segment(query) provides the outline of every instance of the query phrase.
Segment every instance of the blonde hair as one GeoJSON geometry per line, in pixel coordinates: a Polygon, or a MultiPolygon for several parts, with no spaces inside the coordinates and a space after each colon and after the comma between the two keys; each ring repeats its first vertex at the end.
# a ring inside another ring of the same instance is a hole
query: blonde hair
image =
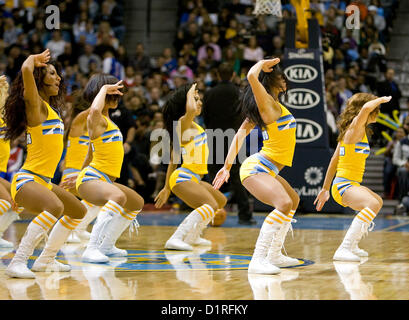
{"type": "MultiPolygon", "coordinates": [[[[377,98],[375,95],[367,93],[356,93],[352,97],[348,99],[346,107],[341,114],[339,119],[337,122],[337,126],[339,130],[338,142],[342,141],[343,138],[346,132],[353,120],[359,113],[365,103],[369,101],[373,100],[377,98]]],[[[370,116],[379,112],[379,107],[371,112],[370,116]]],[[[369,128],[365,128],[368,136],[372,134],[372,132],[369,128]]]]}

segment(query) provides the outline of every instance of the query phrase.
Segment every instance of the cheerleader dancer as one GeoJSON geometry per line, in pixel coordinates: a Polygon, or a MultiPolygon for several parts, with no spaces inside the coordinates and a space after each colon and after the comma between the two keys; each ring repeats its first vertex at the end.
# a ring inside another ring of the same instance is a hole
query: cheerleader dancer
{"type": "Polygon", "coordinates": [[[279,267],[293,266],[300,264],[297,259],[285,256],[281,252],[287,232],[291,226],[291,222],[299,203],[299,197],[297,193],[284,178],[277,174],[286,166],[292,166],[294,152],[296,141],[296,120],[291,114],[278,100],[278,95],[286,90],[286,82],[283,74],[276,65],[280,62],[279,58],[258,61],[248,72],[247,77],[249,84],[246,88],[240,104],[241,111],[246,118],[234,138],[222,169],[218,172],[213,182],[214,188],[219,189],[223,183],[228,181],[230,169],[246,137],[257,124],[263,131],[263,146],[261,151],[248,157],[240,167],[240,176],[243,186],[256,198],[262,202],[275,208],[265,219],[260,231],[248,270],[249,273],[270,274],[276,274],[280,272],[279,267]]]}
{"type": "MultiPolygon", "coordinates": [[[[77,180],[76,179],[81,170],[89,148],[89,137],[87,129],[87,119],[90,109],[87,109],[88,104],[84,102],[80,94],[77,94],[73,106],[72,120],[68,130],[66,146],[67,150],[65,160],[65,167],[61,181],[60,186],[64,187],[67,182],[71,179],[77,180]]],[[[80,200],[87,209],[87,213],[81,222],[77,227],[70,235],[67,240],[68,243],[78,243],[82,240],[89,240],[90,234],[86,229],[89,224],[95,219],[100,209],[100,207],[94,205],[84,200],[80,200]]],[[[75,186],[67,190],[76,196],[79,197],[79,196],[75,186]]]]}
{"type": "Polygon", "coordinates": [[[319,212],[329,197],[329,191],[332,182],[331,192],[333,198],[338,204],[352,209],[358,212],[339,247],[334,254],[333,259],[343,261],[360,261],[360,257],[365,257],[369,254],[358,247],[359,240],[372,229],[374,225],[373,221],[383,204],[381,197],[366,187],[360,185],[364,174],[366,158],[370,155],[370,147],[368,141],[368,136],[370,132],[368,125],[375,122],[380,110],[380,104],[389,102],[392,97],[377,97],[371,94],[363,93],[357,93],[348,100],[346,108],[342,113],[338,122],[339,134],[337,147],[328,167],[322,189],[314,201],[319,212]]]}
{"type": "MultiPolygon", "coordinates": [[[[12,201],[10,191],[10,183],[5,179],[7,171],[7,166],[10,154],[10,141],[5,140],[4,134],[6,127],[1,117],[0,118],[0,248],[12,248],[14,247],[13,243],[2,239],[4,233],[8,228],[18,217],[18,213],[12,209],[12,201]]],[[[0,76],[0,105],[2,112],[8,93],[9,86],[5,76],[0,76]]]]}
{"type": "Polygon", "coordinates": [[[101,207],[97,220],[93,227],[88,245],[82,256],[83,261],[95,263],[109,262],[109,256],[127,256],[127,251],[116,248],[115,243],[122,233],[133,222],[137,225],[136,216],[143,209],[144,199],[132,189],[114,182],[120,175],[124,155],[123,138],[118,126],[109,118],[109,110],[117,108],[120,98],[123,94],[120,90],[123,86],[121,81],[110,75],[102,74],[94,74],[87,84],[83,94],[85,101],[92,103],[87,116],[87,125],[90,141],[90,147],[81,172],[80,172],[76,181],[76,189],[80,197],[91,204],[101,207]]]}
{"type": "Polygon", "coordinates": [[[62,188],[51,183],[53,177],[63,152],[63,140],[64,126],[60,114],[64,106],[64,87],[59,66],[49,62],[51,53],[47,50],[40,54],[31,55],[24,61],[21,70],[12,84],[9,96],[6,101],[4,108],[4,120],[7,126],[5,136],[6,140],[14,140],[26,131],[27,151],[27,156],[23,166],[14,177],[11,186],[11,193],[13,201],[30,212],[37,215],[28,226],[26,231],[11,262],[6,269],[6,274],[11,277],[24,278],[35,278],[34,274],[27,266],[27,261],[42,238],[46,237],[48,231],[52,229],[42,253],[36,260],[32,268],[33,271],[69,271],[71,267],[54,260],[57,253],[73,229],[78,225],[85,214],[86,209],[76,197],[62,188]]]}
{"type": "Polygon", "coordinates": [[[211,245],[210,241],[199,237],[218,210],[224,207],[227,201],[225,196],[206,182],[201,180],[204,174],[207,174],[207,162],[209,151],[207,143],[207,136],[203,128],[194,121],[195,117],[201,114],[202,104],[195,84],[188,86],[184,86],[176,90],[164,106],[163,112],[166,129],[170,135],[172,140],[176,138],[184,161],[178,169],[175,159],[178,155],[173,149],[171,153],[171,160],[168,166],[165,186],[155,199],[155,205],[158,209],[164,205],[172,192],[194,210],[185,218],[165,244],[165,249],[184,250],[193,250],[192,245],[211,245]],[[174,128],[176,131],[177,137],[173,136],[174,128]]]}

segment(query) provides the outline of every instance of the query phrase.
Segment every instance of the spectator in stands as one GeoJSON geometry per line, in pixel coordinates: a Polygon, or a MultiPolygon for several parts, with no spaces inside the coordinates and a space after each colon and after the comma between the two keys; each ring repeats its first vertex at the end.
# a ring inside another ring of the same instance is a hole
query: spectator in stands
{"type": "Polygon", "coordinates": [[[63,67],[64,68],[69,66],[73,66],[78,63],[78,57],[76,52],[73,52],[72,48],[72,44],[69,42],[68,42],[65,44],[64,51],[62,54],[58,56],[57,61],[60,62],[63,67]]]}
{"type": "Polygon", "coordinates": [[[159,106],[159,108],[163,108],[161,107],[165,104],[165,100],[161,98],[161,91],[159,87],[154,87],[149,91],[148,102],[150,104],[155,104],[159,106]]]}
{"type": "Polygon", "coordinates": [[[105,52],[109,51],[113,53],[116,53],[116,49],[117,47],[116,42],[109,33],[105,32],[103,32],[100,36],[99,40],[97,41],[97,45],[94,50],[94,52],[102,58],[104,57],[105,52]]]}
{"type": "Polygon", "coordinates": [[[151,119],[148,115],[145,115],[136,120],[136,126],[135,135],[132,144],[132,153],[129,158],[131,159],[129,163],[132,175],[133,178],[136,184],[135,188],[145,199],[149,199],[152,193],[152,188],[146,188],[147,183],[149,174],[152,173],[152,168],[149,162],[150,146],[150,130],[149,130],[151,119]]]}
{"type": "Polygon", "coordinates": [[[404,138],[397,142],[394,148],[392,162],[397,167],[398,185],[398,199],[402,201],[402,198],[408,194],[409,188],[409,136],[409,116],[407,116],[404,121],[403,126],[404,131],[405,129],[405,138],[404,138]]]}
{"type": "Polygon", "coordinates": [[[162,65],[161,71],[167,73],[169,76],[171,72],[177,68],[177,61],[174,57],[171,48],[165,48],[162,53],[163,63],[163,67],[162,65]]]}
{"type": "Polygon", "coordinates": [[[12,81],[20,70],[21,66],[25,59],[25,56],[24,56],[20,47],[16,45],[12,45],[6,49],[7,61],[6,73],[12,81]]]}
{"type": "Polygon", "coordinates": [[[394,110],[400,111],[400,103],[399,101],[402,95],[398,84],[394,80],[395,72],[393,68],[388,68],[385,74],[385,80],[378,83],[377,90],[378,96],[392,96],[391,101],[382,105],[381,106],[381,112],[388,114],[392,117],[394,110]]]}
{"type": "Polygon", "coordinates": [[[255,36],[251,36],[248,41],[248,44],[245,46],[243,54],[243,60],[244,58],[243,64],[247,66],[247,67],[251,66],[256,62],[263,59],[264,57],[264,53],[263,49],[259,46],[257,42],[257,38],[255,36]]]}
{"type": "Polygon", "coordinates": [[[368,13],[369,13],[367,18],[371,17],[373,21],[373,24],[379,33],[381,39],[384,41],[385,37],[385,33],[384,32],[386,28],[386,23],[385,18],[378,13],[378,7],[374,5],[370,5],[368,8],[368,13]]]}
{"type": "Polygon", "coordinates": [[[22,33],[23,31],[22,29],[15,26],[15,24],[14,20],[10,17],[11,18],[7,18],[4,20],[3,33],[3,37],[2,37],[4,41],[7,45],[11,45],[17,42],[18,36],[18,35],[22,33]]]}
{"type": "MultiPolygon", "coordinates": [[[[393,162],[393,157],[396,144],[400,141],[405,138],[406,134],[404,128],[401,127],[396,130],[393,135],[393,140],[389,141],[386,148],[384,155],[385,157],[384,161],[383,174],[384,198],[388,197],[389,198],[393,198],[396,196],[393,194],[391,194],[391,189],[393,180],[396,176],[396,172],[397,166],[393,162]]],[[[396,194],[396,189],[395,192],[396,194]]]]}
{"type": "Polygon", "coordinates": [[[136,84],[135,79],[135,72],[134,68],[130,65],[128,65],[125,69],[125,77],[123,81],[124,86],[129,89],[133,88],[136,84]]]}
{"type": "Polygon", "coordinates": [[[66,43],[66,42],[62,37],[61,31],[57,30],[55,30],[52,34],[52,38],[51,40],[47,42],[46,47],[50,50],[51,56],[53,59],[57,59],[59,55],[63,54],[66,43]]]}
{"type": "Polygon", "coordinates": [[[103,73],[110,74],[121,80],[125,78],[125,72],[124,67],[116,58],[114,54],[111,50],[107,50],[104,55],[104,58],[102,62],[102,67],[103,73]]]}
{"type": "Polygon", "coordinates": [[[79,68],[81,72],[85,74],[89,74],[89,66],[91,62],[95,62],[98,70],[102,70],[102,62],[101,57],[94,53],[94,47],[90,44],[86,44],[84,47],[84,53],[79,57],[78,62],[79,68]]]}
{"type": "MultiPolygon", "coordinates": [[[[239,98],[239,90],[231,81],[234,75],[232,66],[228,63],[222,63],[218,69],[218,74],[219,82],[216,86],[205,93],[203,101],[203,118],[207,129],[215,130],[220,129],[224,132],[232,128],[236,133],[243,120],[238,110],[239,98]]],[[[256,223],[252,216],[249,204],[249,196],[247,192],[240,182],[239,172],[240,164],[237,162],[231,167],[229,184],[239,208],[238,217],[239,224],[247,225],[251,225],[256,223]]],[[[230,147],[225,139],[224,144],[220,144],[218,137],[210,137],[207,139],[212,139],[213,153],[210,157],[208,168],[209,174],[209,182],[211,183],[219,170],[223,167],[224,161],[230,147]],[[220,149],[221,145],[224,149],[220,149]]]]}
{"type": "Polygon", "coordinates": [[[145,77],[151,72],[151,66],[150,57],[145,53],[145,49],[143,44],[139,42],[136,46],[135,53],[130,59],[130,63],[136,72],[141,72],[144,78],[145,77]]]}
{"type": "Polygon", "coordinates": [[[220,47],[216,43],[212,43],[211,41],[211,37],[210,33],[204,33],[202,37],[203,44],[199,47],[198,54],[197,58],[199,62],[204,59],[210,58],[215,61],[220,61],[222,57],[221,55],[221,51],[220,47]],[[210,47],[213,49],[212,52],[213,53],[211,57],[209,57],[209,54],[208,47],[210,47]]]}
{"type": "Polygon", "coordinates": [[[272,43],[273,45],[271,54],[272,56],[282,58],[284,53],[284,47],[283,38],[282,40],[280,36],[274,36],[272,40],[272,43]]]}
{"type": "Polygon", "coordinates": [[[345,77],[341,77],[337,82],[338,86],[337,100],[339,108],[339,114],[342,113],[342,112],[346,106],[346,103],[349,98],[353,95],[351,91],[347,88],[347,84],[346,79],[345,77]]]}
{"type": "Polygon", "coordinates": [[[91,19],[88,19],[84,28],[80,27],[82,26],[77,26],[77,31],[76,29],[74,33],[76,43],[82,42],[89,45],[94,46],[98,45],[97,44],[97,38],[93,22],[91,19]]]}

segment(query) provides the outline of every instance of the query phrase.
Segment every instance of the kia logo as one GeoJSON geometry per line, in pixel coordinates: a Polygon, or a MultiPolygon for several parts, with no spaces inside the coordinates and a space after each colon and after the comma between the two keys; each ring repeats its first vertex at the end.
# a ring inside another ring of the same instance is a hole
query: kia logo
{"type": "Polygon", "coordinates": [[[301,64],[296,64],[298,65],[294,65],[287,67],[284,71],[284,73],[289,80],[296,83],[302,83],[309,82],[315,79],[318,75],[318,71],[314,68],[310,66],[301,64]]]}
{"type": "Polygon", "coordinates": [[[320,100],[320,97],[318,93],[312,90],[304,88],[296,88],[288,90],[286,95],[281,97],[287,101],[282,101],[282,103],[291,108],[296,109],[307,109],[312,108],[319,104],[320,100]]]}
{"type": "Polygon", "coordinates": [[[314,141],[318,139],[322,136],[323,132],[323,128],[319,124],[314,121],[307,119],[301,118],[297,118],[296,141],[298,143],[309,143],[314,141]]]}

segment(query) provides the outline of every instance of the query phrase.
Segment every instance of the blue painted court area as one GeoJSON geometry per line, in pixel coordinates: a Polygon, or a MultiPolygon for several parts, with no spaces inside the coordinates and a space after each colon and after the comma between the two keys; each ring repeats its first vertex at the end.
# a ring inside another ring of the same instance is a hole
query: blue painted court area
{"type": "MultiPolygon", "coordinates": [[[[128,250],[128,256],[119,258],[111,257],[109,263],[97,264],[87,263],[82,261],[80,251],[78,250],[71,250],[68,246],[57,253],[57,260],[62,262],[71,264],[72,270],[86,270],[90,268],[93,270],[100,269],[114,269],[117,271],[157,271],[190,270],[247,270],[252,255],[210,253],[208,249],[202,248],[192,252],[185,252],[169,250],[128,250]]],[[[0,266],[6,267],[10,262],[16,251],[11,251],[0,258],[0,266]]],[[[299,259],[299,265],[287,268],[294,268],[306,266],[313,264],[315,262],[304,259],[299,259]]],[[[34,263],[35,259],[41,252],[41,250],[36,249],[28,262],[28,267],[31,268],[34,263]]],[[[75,245],[70,247],[73,249],[77,247],[75,245]]]]}

